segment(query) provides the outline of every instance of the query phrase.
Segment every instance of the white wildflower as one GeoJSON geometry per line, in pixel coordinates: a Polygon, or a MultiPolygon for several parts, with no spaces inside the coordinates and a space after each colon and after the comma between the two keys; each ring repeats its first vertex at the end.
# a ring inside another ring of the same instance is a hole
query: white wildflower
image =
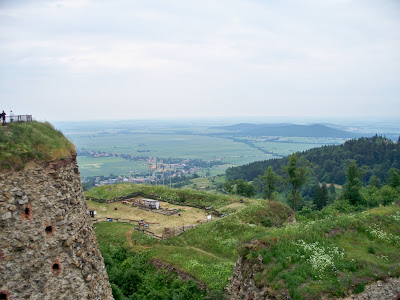
{"type": "MultiPolygon", "coordinates": [[[[330,269],[336,272],[337,270],[334,264],[334,258],[344,259],[344,252],[339,249],[340,248],[334,247],[330,247],[321,245],[317,242],[308,244],[302,240],[298,240],[297,243],[293,243],[297,246],[301,247],[310,257],[306,260],[310,263],[313,270],[317,271],[319,278],[322,278],[326,270],[330,269]]],[[[303,254],[300,258],[306,258],[303,254]]]]}

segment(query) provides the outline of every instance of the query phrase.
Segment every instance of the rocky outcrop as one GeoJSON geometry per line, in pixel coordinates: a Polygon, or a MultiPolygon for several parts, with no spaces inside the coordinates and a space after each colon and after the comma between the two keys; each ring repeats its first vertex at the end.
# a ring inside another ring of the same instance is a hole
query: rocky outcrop
{"type": "Polygon", "coordinates": [[[80,175],[76,162],[73,158],[58,165],[42,166],[35,163],[21,171],[0,174],[0,299],[113,299],[110,286],[102,257],[99,250],[96,237],[89,217],[80,179],[80,175]]]}
{"type": "Polygon", "coordinates": [[[375,282],[366,286],[364,292],[342,299],[344,300],[373,300],[377,299],[382,300],[400,300],[400,278],[387,278],[386,280],[380,281],[375,282]]]}
{"type": "Polygon", "coordinates": [[[262,259],[258,259],[257,262],[251,262],[245,261],[241,256],[237,261],[231,278],[229,283],[226,288],[226,292],[229,299],[236,300],[244,300],[242,299],[251,300],[285,299],[290,299],[288,291],[281,291],[278,293],[274,291],[268,287],[264,286],[257,286],[254,278],[254,274],[261,272],[264,270],[262,259]]]}

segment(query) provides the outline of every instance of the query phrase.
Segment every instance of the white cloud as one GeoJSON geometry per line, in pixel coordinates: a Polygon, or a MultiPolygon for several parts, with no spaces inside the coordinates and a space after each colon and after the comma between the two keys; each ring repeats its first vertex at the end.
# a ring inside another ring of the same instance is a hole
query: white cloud
{"type": "Polygon", "coordinates": [[[6,2],[0,8],[0,95],[4,106],[16,106],[21,110],[27,108],[49,119],[61,119],[65,116],[50,104],[55,99],[71,104],[65,110],[80,108],[73,118],[87,118],[137,117],[158,114],[174,116],[179,115],[253,115],[265,112],[269,114],[330,115],[344,113],[343,107],[349,107],[352,113],[392,115],[399,109],[400,77],[400,20],[397,12],[399,5],[394,1],[317,1],[313,0],[268,2],[236,0],[232,1],[185,1],[175,0],[161,1],[95,0],[6,2]]]}

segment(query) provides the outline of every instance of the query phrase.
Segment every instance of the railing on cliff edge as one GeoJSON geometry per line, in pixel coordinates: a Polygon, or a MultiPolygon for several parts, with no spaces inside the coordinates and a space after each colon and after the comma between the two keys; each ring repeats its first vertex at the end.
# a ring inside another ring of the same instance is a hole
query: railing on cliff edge
{"type": "MultiPolygon", "coordinates": [[[[6,115],[5,125],[9,123],[18,122],[29,122],[33,121],[32,115],[16,115],[12,116],[6,115]]],[[[2,118],[0,121],[3,122],[2,118]]]]}

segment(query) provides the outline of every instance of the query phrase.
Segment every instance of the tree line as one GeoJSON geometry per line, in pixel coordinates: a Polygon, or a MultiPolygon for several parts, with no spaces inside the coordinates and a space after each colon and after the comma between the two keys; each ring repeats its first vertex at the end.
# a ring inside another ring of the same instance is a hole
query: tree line
{"type": "MultiPolygon", "coordinates": [[[[376,135],[370,138],[362,138],[350,140],[341,145],[332,145],[315,148],[299,153],[299,156],[310,162],[313,167],[313,173],[319,182],[332,182],[341,185],[346,182],[346,170],[351,160],[355,160],[359,166],[363,167],[363,173],[360,179],[363,185],[368,184],[371,177],[374,176],[378,177],[381,182],[387,182],[390,168],[400,168],[400,140],[396,143],[382,136],[376,135]]],[[[250,163],[246,165],[228,168],[226,171],[227,181],[240,179],[252,181],[265,172],[270,165],[277,174],[284,176],[283,167],[288,164],[289,157],[286,157],[250,163]]]]}
{"type": "Polygon", "coordinates": [[[364,206],[373,207],[381,204],[386,205],[400,198],[400,171],[398,167],[400,159],[400,143],[395,143],[383,137],[375,136],[371,138],[363,138],[356,140],[351,140],[340,146],[328,146],[314,149],[301,153],[296,153],[283,159],[258,162],[243,166],[229,169],[226,173],[228,178],[223,187],[224,192],[251,197],[257,195],[265,199],[276,200],[280,191],[280,198],[285,197],[288,204],[295,210],[301,209],[304,207],[315,210],[320,210],[328,204],[338,200],[345,200],[354,206],[364,206]],[[327,162],[333,162],[332,171],[340,167],[343,174],[340,178],[339,182],[335,182],[328,172],[327,162]],[[338,195],[335,183],[344,184],[340,195],[338,195]],[[243,176],[238,176],[238,172],[245,170],[243,176]],[[265,166],[261,174],[260,172],[261,166],[265,166]],[[332,157],[327,156],[328,153],[333,153],[332,157]],[[251,178],[252,182],[248,182],[247,178],[251,178]],[[338,159],[342,155],[342,160],[338,159]]]}

